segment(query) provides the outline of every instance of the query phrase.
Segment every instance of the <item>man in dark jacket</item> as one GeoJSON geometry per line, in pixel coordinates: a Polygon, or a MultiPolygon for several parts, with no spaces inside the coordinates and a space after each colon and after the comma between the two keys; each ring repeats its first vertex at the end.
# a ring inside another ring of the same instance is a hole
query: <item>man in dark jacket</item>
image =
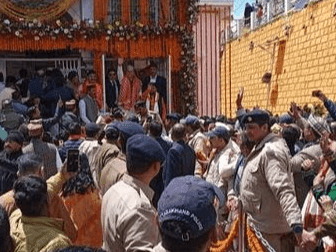
{"type": "Polygon", "coordinates": [[[70,125],[74,123],[76,123],[80,124],[81,122],[79,116],[77,112],[77,107],[75,98],[71,100],[65,102],[65,112],[60,121],[60,130],[59,134],[60,136],[63,140],[67,140],[69,133],[68,133],[70,125]]]}
{"type": "Polygon", "coordinates": [[[244,17],[244,23],[245,27],[246,27],[250,26],[251,18],[250,19],[251,13],[252,12],[254,11],[254,8],[248,3],[245,4],[244,17]]]}
{"type": "Polygon", "coordinates": [[[109,108],[112,109],[115,107],[117,107],[118,96],[120,91],[120,85],[119,81],[117,77],[117,72],[114,70],[110,69],[107,76],[106,75],[106,80],[105,84],[106,88],[106,102],[109,108]]]}
{"type": "Polygon", "coordinates": [[[1,117],[0,123],[3,128],[7,131],[16,130],[18,129],[20,125],[24,123],[25,119],[23,115],[18,113],[14,110],[12,101],[11,99],[7,99],[3,101],[2,102],[2,109],[0,113],[0,119],[1,117]]]}
{"type": "Polygon", "coordinates": [[[45,73],[46,72],[42,69],[38,69],[36,72],[36,76],[33,78],[31,80],[28,85],[28,88],[29,96],[35,96],[41,98],[45,93],[43,87],[46,80],[45,73]]]}
{"type": "Polygon", "coordinates": [[[0,195],[12,189],[13,184],[17,178],[17,173],[16,175],[18,169],[17,165],[17,161],[20,156],[23,155],[22,151],[22,147],[24,139],[23,134],[18,131],[11,131],[5,140],[5,144],[4,149],[0,154],[0,195]]]}
{"type": "MultiPolygon", "coordinates": [[[[63,114],[63,108],[62,110],[63,104],[63,103],[61,99],[60,99],[57,104],[56,109],[54,116],[50,118],[46,118],[42,119],[43,131],[49,131],[52,126],[58,123],[61,118],[63,114]]],[[[38,106],[32,106],[34,107],[30,107],[27,111],[27,114],[29,121],[33,120],[37,120],[42,118],[41,113],[41,112],[38,106]]]]}
{"type": "Polygon", "coordinates": [[[74,123],[69,126],[69,136],[68,140],[64,142],[63,146],[60,148],[59,149],[59,154],[62,160],[62,162],[64,162],[67,156],[67,151],[70,149],[78,149],[81,144],[82,144],[83,140],[82,138],[81,140],[81,127],[78,123],[74,123]]]}
{"type": "MultiPolygon", "coordinates": [[[[149,127],[149,133],[150,137],[154,138],[160,145],[166,155],[167,155],[172,145],[172,143],[165,140],[161,137],[162,133],[162,125],[161,123],[154,120],[154,121],[150,122],[149,127]]],[[[163,171],[163,167],[161,167],[158,175],[151,181],[150,186],[154,191],[155,193],[153,199],[153,203],[154,207],[157,207],[157,204],[160,197],[164,189],[163,179],[162,177],[163,171]]]]}
{"type": "Polygon", "coordinates": [[[166,162],[165,166],[163,170],[163,181],[166,188],[172,179],[179,176],[192,175],[194,174],[196,158],[195,152],[191,147],[186,144],[187,137],[186,136],[186,129],[184,125],[180,124],[175,124],[172,129],[172,139],[174,142],[172,146],[169,150],[167,155],[166,162]]]}
{"type": "Polygon", "coordinates": [[[166,78],[162,77],[163,76],[158,76],[157,72],[158,68],[156,64],[152,63],[151,62],[150,69],[150,76],[146,77],[143,82],[142,91],[144,92],[147,88],[150,82],[151,83],[155,83],[155,85],[159,94],[160,94],[160,97],[163,97],[165,104],[167,101],[167,90],[166,92],[167,87],[167,83],[166,78]]]}

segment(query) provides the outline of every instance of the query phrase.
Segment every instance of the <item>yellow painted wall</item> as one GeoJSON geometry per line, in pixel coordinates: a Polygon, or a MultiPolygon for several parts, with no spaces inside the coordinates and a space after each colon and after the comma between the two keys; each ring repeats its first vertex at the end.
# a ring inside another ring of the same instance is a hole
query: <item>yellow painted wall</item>
{"type": "Polygon", "coordinates": [[[234,117],[236,108],[235,102],[239,87],[243,86],[245,90],[243,105],[248,108],[258,105],[262,108],[267,108],[267,85],[260,80],[265,72],[271,70],[271,55],[256,45],[261,45],[272,53],[275,46],[275,56],[272,71],[271,91],[273,91],[272,96],[276,98],[276,85],[278,90],[275,106],[268,105],[268,109],[275,114],[280,114],[288,111],[290,102],[294,101],[300,104],[319,102],[319,100],[311,96],[312,90],[321,89],[329,98],[336,100],[336,31],[336,18],[333,13],[335,1],[327,0],[312,5],[301,11],[280,19],[240,38],[226,45],[222,60],[221,73],[221,112],[229,117],[234,117]],[[291,32],[289,36],[284,35],[284,28],[287,24],[291,26],[291,32]],[[254,49],[250,50],[251,40],[254,44],[254,49]],[[276,42],[267,43],[272,40],[276,42]]]}

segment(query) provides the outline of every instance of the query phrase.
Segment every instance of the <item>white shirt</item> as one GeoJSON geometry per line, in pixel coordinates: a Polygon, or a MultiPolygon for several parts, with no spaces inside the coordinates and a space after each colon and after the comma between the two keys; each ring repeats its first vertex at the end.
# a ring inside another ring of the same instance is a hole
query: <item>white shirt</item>
{"type": "Polygon", "coordinates": [[[1,91],[0,96],[0,111],[2,108],[2,102],[6,99],[12,99],[12,94],[15,90],[11,88],[6,87],[1,91]]]}
{"type": "Polygon", "coordinates": [[[229,191],[233,188],[233,176],[235,171],[235,167],[240,151],[238,145],[230,139],[228,143],[221,152],[216,155],[210,164],[208,171],[206,175],[206,181],[211,183],[219,187],[227,187],[226,190],[229,191]]]}
{"type": "Polygon", "coordinates": [[[124,75],[122,67],[122,65],[118,65],[117,70],[117,74],[119,82],[121,83],[122,79],[123,79],[124,75]]]}
{"type": "Polygon", "coordinates": [[[96,139],[87,139],[83,141],[78,148],[80,152],[81,152],[85,153],[88,159],[90,167],[94,166],[93,165],[94,158],[101,146],[96,139]]]}
{"type": "Polygon", "coordinates": [[[56,165],[58,172],[60,172],[63,162],[62,161],[58,151],[56,151],[56,165]]]}
{"type": "Polygon", "coordinates": [[[151,75],[150,77],[150,83],[156,83],[157,75],[153,77],[151,75]]]}

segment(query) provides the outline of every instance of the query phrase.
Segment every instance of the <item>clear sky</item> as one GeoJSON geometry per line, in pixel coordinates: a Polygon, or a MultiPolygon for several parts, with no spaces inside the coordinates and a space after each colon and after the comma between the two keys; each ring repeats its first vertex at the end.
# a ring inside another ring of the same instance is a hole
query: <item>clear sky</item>
{"type": "Polygon", "coordinates": [[[251,6],[253,2],[256,2],[252,0],[234,0],[234,19],[239,19],[243,17],[244,13],[245,5],[247,2],[251,4],[251,6]]]}
{"type": "MultiPolygon", "coordinates": [[[[255,0],[234,0],[234,19],[239,19],[243,17],[245,8],[245,5],[247,2],[251,4],[255,2],[255,0]]],[[[224,2],[227,0],[199,0],[203,3],[213,3],[225,1],[224,2]]]]}

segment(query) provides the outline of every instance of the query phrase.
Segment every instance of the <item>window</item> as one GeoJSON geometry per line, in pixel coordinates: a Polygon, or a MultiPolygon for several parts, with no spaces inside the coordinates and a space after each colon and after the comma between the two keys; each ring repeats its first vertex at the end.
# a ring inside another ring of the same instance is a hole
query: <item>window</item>
{"type": "Polygon", "coordinates": [[[178,2],[180,0],[171,0],[170,3],[170,22],[173,23],[177,23],[178,21],[178,17],[177,17],[179,5],[178,2]]]}
{"type": "Polygon", "coordinates": [[[111,4],[110,7],[111,7],[110,10],[110,20],[108,21],[112,22],[117,20],[121,20],[121,0],[111,0],[110,3],[111,4]]]}
{"type": "Polygon", "coordinates": [[[156,25],[158,25],[160,17],[161,9],[161,0],[150,0],[150,7],[149,18],[152,23],[156,25]]]}
{"type": "Polygon", "coordinates": [[[93,0],[83,0],[79,3],[81,4],[80,7],[81,19],[85,21],[92,20],[94,19],[93,13],[92,9],[93,11],[94,5],[93,0]]]}
{"type": "Polygon", "coordinates": [[[135,22],[139,20],[140,18],[139,1],[140,0],[130,0],[131,2],[131,22],[135,22]]]}

